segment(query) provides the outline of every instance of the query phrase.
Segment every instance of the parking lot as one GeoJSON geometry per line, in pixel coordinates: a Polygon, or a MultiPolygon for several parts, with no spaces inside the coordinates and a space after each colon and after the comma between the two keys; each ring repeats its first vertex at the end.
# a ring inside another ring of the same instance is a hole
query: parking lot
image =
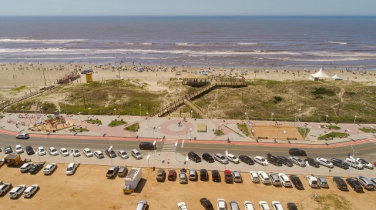
{"type": "Polygon", "coordinates": [[[271,185],[258,184],[252,183],[248,172],[242,173],[243,183],[225,184],[221,171],[222,181],[219,183],[213,182],[211,178],[207,181],[190,181],[186,184],[179,184],[179,180],[173,181],[156,182],[156,170],[143,168],[143,179],[135,194],[124,195],[122,189],[124,182],[124,178],[106,179],[106,172],[110,166],[86,165],[81,164],[73,176],[65,175],[67,164],[58,164],[57,170],[51,175],[45,176],[42,171],[34,175],[20,172],[19,168],[2,166],[0,170],[0,181],[13,183],[13,187],[23,183],[28,186],[39,183],[40,189],[32,198],[28,199],[21,197],[15,200],[9,198],[8,193],[0,198],[3,207],[17,209],[46,209],[52,207],[56,209],[135,209],[138,200],[147,200],[151,209],[177,209],[177,202],[185,202],[189,209],[202,209],[199,200],[203,197],[208,198],[216,208],[216,200],[221,197],[227,201],[236,200],[242,208],[242,203],[247,200],[251,201],[258,210],[258,201],[267,201],[270,206],[272,201],[280,201],[285,208],[288,202],[295,202],[300,209],[326,209],[362,209],[376,205],[375,197],[375,191],[364,190],[364,193],[357,193],[350,189],[346,191],[341,191],[332,183],[331,178],[327,178],[329,185],[329,189],[314,189],[310,188],[304,176],[300,176],[304,186],[304,190],[299,190],[295,188],[275,187],[271,185]],[[314,193],[318,193],[319,202],[314,201],[314,193]]]}

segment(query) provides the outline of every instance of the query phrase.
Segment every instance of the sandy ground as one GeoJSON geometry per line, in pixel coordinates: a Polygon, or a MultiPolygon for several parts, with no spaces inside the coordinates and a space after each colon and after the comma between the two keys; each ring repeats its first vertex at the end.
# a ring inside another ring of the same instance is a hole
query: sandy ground
{"type": "MultiPolygon", "coordinates": [[[[299,209],[322,209],[326,206],[330,206],[331,201],[324,199],[327,195],[341,196],[350,203],[349,209],[364,209],[376,205],[376,201],[374,198],[376,191],[367,191],[366,189],[364,193],[357,193],[353,191],[344,192],[337,189],[330,179],[328,179],[330,189],[313,189],[309,187],[307,181],[301,177],[305,190],[298,190],[294,188],[275,187],[270,185],[256,184],[251,182],[250,177],[248,173],[243,173],[243,183],[227,184],[223,182],[219,183],[215,183],[211,181],[191,181],[187,184],[183,185],[176,181],[155,182],[156,171],[143,169],[143,177],[145,185],[140,192],[125,196],[122,192],[122,188],[124,184],[124,178],[107,179],[105,176],[108,166],[81,165],[73,176],[66,176],[65,171],[67,164],[59,164],[57,169],[51,176],[45,176],[41,170],[37,175],[24,174],[20,173],[19,168],[10,168],[3,166],[0,170],[0,177],[3,182],[11,182],[14,186],[25,183],[28,187],[32,184],[39,184],[40,190],[30,199],[26,199],[22,197],[12,201],[8,196],[8,193],[0,198],[2,209],[119,209],[135,209],[137,202],[145,199],[150,205],[150,209],[157,209],[170,210],[177,208],[177,203],[182,201],[186,203],[189,209],[203,209],[199,202],[200,198],[205,197],[212,201],[215,207],[217,198],[223,198],[227,202],[231,200],[237,201],[243,210],[242,202],[249,200],[257,205],[259,201],[263,200],[267,201],[270,206],[272,201],[278,200],[286,207],[287,202],[294,202],[298,205],[299,209]],[[314,193],[318,194],[320,202],[314,202],[314,193]]],[[[336,209],[332,207],[328,209],[336,209]]]]}

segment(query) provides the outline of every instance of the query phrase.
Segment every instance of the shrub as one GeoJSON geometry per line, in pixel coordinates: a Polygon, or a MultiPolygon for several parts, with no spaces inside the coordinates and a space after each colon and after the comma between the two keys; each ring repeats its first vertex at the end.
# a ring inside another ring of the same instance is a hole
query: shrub
{"type": "Polygon", "coordinates": [[[282,101],[282,97],[278,96],[274,96],[274,102],[275,104],[281,101],[282,101]]]}
{"type": "Polygon", "coordinates": [[[315,95],[326,94],[324,95],[334,96],[335,94],[336,93],[332,90],[329,90],[323,87],[319,87],[321,88],[315,88],[314,87],[315,91],[310,92],[315,95]]]}

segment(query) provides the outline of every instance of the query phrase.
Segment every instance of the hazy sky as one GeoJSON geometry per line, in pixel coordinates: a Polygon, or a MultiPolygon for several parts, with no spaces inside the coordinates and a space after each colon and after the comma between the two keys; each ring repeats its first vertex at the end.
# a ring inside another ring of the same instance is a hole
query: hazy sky
{"type": "Polygon", "coordinates": [[[0,16],[16,16],[39,15],[43,16],[48,15],[66,16],[75,15],[81,15],[85,16],[92,15],[119,15],[123,16],[130,15],[207,15],[362,15],[376,15],[376,0],[0,0],[0,16]]]}

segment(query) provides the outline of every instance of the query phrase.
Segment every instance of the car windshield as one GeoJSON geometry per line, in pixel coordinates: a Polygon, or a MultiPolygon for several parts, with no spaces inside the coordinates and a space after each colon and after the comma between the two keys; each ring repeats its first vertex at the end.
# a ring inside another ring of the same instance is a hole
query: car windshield
{"type": "Polygon", "coordinates": [[[53,152],[54,152],[57,150],[55,149],[50,150],[53,152]]]}
{"type": "Polygon", "coordinates": [[[219,157],[223,160],[226,158],[223,156],[219,157]]]}
{"type": "Polygon", "coordinates": [[[260,161],[264,162],[266,160],[264,158],[260,158],[260,161]]]}
{"type": "Polygon", "coordinates": [[[68,171],[72,171],[73,168],[72,167],[68,167],[67,170],[68,171]]]}
{"type": "Polygon", "coordinates": [[[359,165],[359,162],[355,161],[354,163],[357,165],[359,165]]]}
{"type": "Polygon", "coordinates": [[[65,153],[68,151],[64,149],[63,150],[62,148],[62,152],[65,153]]]}
{"type": "Polygon", "coordinates": [[[363,159],[361,159],[359,160],[365,164],[369,164],[369,162],[363,159]]]}

